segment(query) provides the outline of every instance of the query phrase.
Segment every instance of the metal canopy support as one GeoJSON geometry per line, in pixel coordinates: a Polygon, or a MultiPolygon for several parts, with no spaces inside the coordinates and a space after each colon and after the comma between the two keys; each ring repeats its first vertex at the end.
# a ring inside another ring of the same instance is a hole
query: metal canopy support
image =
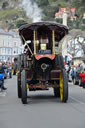
{"type": "Polygon", "coordinates": [[[52,53],[55,54],[55,32],[56,31],[52,30],[52,38],[53,44],[52,49],[52,53]]]}
{"type": "Polygon", "coordinates": [[[34,29],[33,33],[33,37],[34,45],[34,54],[36,54],[36,31],[34,29]]]}
{"type": "Polygon", "coordinates": [[[27,42],[22,34],[21,36],[23,40],[25,44],[26,43],[27,46],[31,54],[33,55],[32,51],[27,43],[27,42]]]}

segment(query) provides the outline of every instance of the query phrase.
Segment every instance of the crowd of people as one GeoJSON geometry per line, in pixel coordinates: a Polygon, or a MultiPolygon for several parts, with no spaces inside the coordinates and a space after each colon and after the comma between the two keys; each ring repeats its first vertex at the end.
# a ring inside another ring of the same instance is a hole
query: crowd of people
{"type": "Polygon", "coordinates": [[[66,67],[65,65],[66,69],[68,78],[69,81],[70,77],[69,79],[70,75],[73,83],[74,83],[74,79],[77,79],[75,80],[79,79],[79,75],[80,73],[84,73],[85,71],[85,64],[82,64],[82,63],[78,65],[73,65],[66,67]]]}
{"type": "Polygon", "coordinates": [[[10,63],[6,63],[0,62],[0,86],[1,90],[7,90],[7,89],[4,85],[4,80],[7,78],[12,78],[12,64],[10,63]]]}
{"type": "Polygon", "coordinates": [[[8,78],[12,78],[12,75],[16,75],[17,73],[17,67],[18,69],[17,64],[17,58],[14,58],[14,62],[13,63],[7,62],[0,62],[0,87],[1,91],[6,90],[8,89],[4,86],[4,80],[8,78]]]}

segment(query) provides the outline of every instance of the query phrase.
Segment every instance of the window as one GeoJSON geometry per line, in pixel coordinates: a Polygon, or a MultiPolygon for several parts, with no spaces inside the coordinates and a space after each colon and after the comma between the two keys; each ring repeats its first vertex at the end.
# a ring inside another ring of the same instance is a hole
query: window
{"type": "Polygon", "coordinates": [[[9,47],[10,43],[8,40],[8,45],[9,47]]]}
{"type": "Polygon", "coordinates": [[[18,54],[18,48],[13,48],[13,54],[16,55],[18,54]]]}
{"type": "Polygon", "coordinates": [[[10,58],[8,55],[7,60],[11,60],[11,56],[10,58]]]}
{"type": "Polygon", "coordinates": [[[4,61],[5,60],[5,56],[2,56],[2,60],[4,61]]]}
{"type": "Polygon", "coordinates": [[[0,60],[2,60],[2,56],[0,56],[0,60]]]}
{"type": "Polygon", "coordinates": [[[5,60],[5,56],[3,56],[3,60],[5,60]]]}
{"type": "Polygon", "coordinates": [[[6,48],[2,48],[2,54],[6,54],[6,48]]]}
{"type": "Polygon", "coordinates": [[[3,46],[5,46],[5,41],[3,39],[3,46]]]}
{"type": "Polygon", "coordinates": [[[20,51],[21,55],[23,52],[23,48],[21,48],[20,51]]]}
{"type": "Polygon", "coordinates": [[[2,59],[3,61],[3,57],[2,55],[2,59]]]}
{"type": "Polygon", "coordinates": [[[5,57],[7,62],[8,59],[8,56],[5,57]]]}
{"type": "Polygon", "coordinates": [[[18,49],[17,47],[16,52],[18,55],[18,49]]]}
{"type": "Polygon", "coordinates": [[[13,54],[16,54],[16,48],[13,49],[13,54]]]}
{"type": "Polygon", "coordinates": [[[2,55],[7,54],[7,55],[11,55],[11,48],[2,48],[2,55]]]}
{"type": "Polygon", "coordinates": [[[16,47],[16,42],[14,42],[14,47],[16,47]]]}
{"type": "Polygon", "coordinates": [[[11,48],[7,48],[7,54],[10,55],[11,55],[11,48]]]}

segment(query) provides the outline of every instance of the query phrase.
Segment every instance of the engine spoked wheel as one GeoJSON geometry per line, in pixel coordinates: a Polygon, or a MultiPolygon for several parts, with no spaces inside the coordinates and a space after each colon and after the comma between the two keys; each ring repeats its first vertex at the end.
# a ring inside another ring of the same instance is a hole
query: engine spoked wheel
{"type": "Polygon", "coordinates": [[[18,98],[21,98],[21,81],[19,80],[19,76],[20,74],[18,72],[17,77],[17,88],[18,98]]]}
{"type": "Polygon", "coordinates": [[[65,69],[62,69],[62,72],[60,74],[60,97],[61,101],[65,103],[66,101],[67,103],[68,97],[68,82],[66,73],[65,69]]]}
{"type": "Polygon", "coordinates": [[[23,104],[27,104],[27,85],[26,72],[24,69],[21,73],[21,92],[22,96],[21,94],[21,99],[23,104]]]}

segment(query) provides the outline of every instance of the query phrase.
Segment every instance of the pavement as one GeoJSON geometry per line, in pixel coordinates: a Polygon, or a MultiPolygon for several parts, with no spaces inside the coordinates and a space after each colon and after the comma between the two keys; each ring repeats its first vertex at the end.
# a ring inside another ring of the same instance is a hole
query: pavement
{"type": "Polygon", "coordinates": [[[58,97],[58,99],[54,97],[52,88],[48,91],[43,91],[29,92],[28,90],[28,103],[27,105],[23,105],[20,98],[19,100],[17,97],[17,81],[16,76],[14,76],[12,77],[14,78],[5,80],[5,86],[7,87],[7,91],[4,91],[1,95],[1,91],[0,94],[0,128],[85,128],[85,89],[76,85],[74,85],[71,83],[69,83],[69,98],[67,103],[62,103],[58,97]]]}

